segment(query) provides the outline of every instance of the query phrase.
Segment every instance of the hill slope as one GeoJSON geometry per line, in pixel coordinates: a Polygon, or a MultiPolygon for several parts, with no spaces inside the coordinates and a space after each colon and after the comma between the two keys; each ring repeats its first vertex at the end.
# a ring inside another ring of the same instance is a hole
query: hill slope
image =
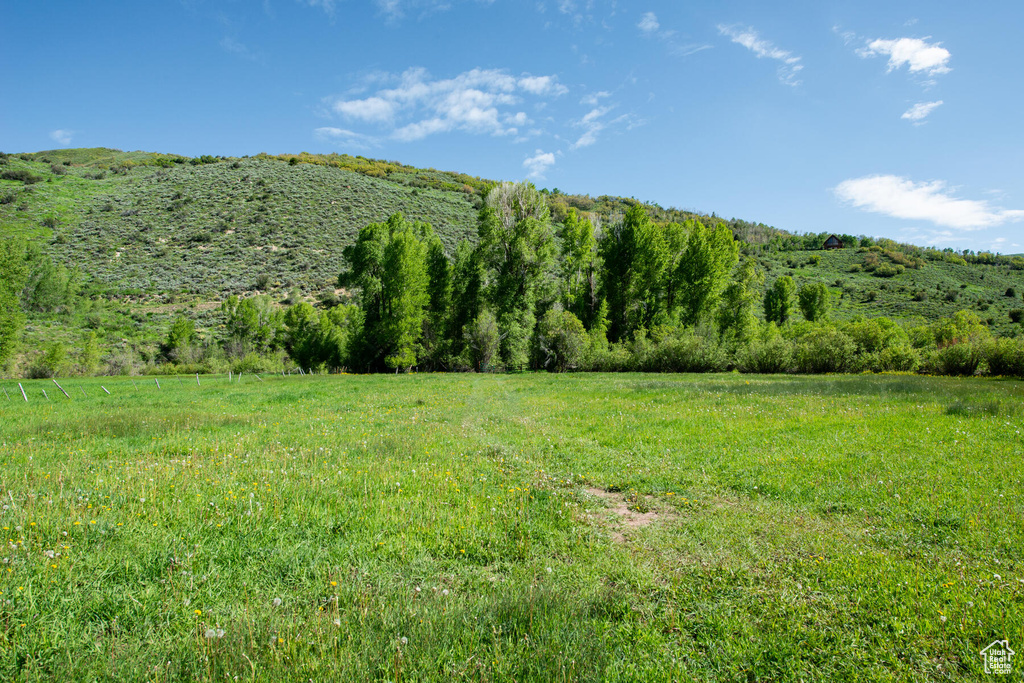
{"type": "MultiPolygon", "coordinates": [[[[333,288],[342,265],[342,250],[364,226],[401,210],[408,218],[430,222],[450,253],[460,240],[476,241],[476,214],[491,181],[470,176],[345,155],[261,155],[238,159],[198,158],[97,148],[58,150],[0,157],[0,234],[24,236],[58,262],[78,271],[89,295],[73,317],[34,312],[26,329],[26,349],[39,349],[46,340],[63,340],[75,345],[79,328],[96,329],[106,349],[125,344],[154,346],[165,334],[171,317],[186,309],[202,330],[219,326],[218,302],[229,295],[268,291],[279,299],[297,287],[308,297],[333,288]]],[[[1022,306],[1024,260],[1003,258],[963,260],[957,256],[890,243],[880,247],[819,251],[822,236],[797,236],[769,226],[734,219],[728,222],[746,255],[756,258],[765,276],[762,288],[781,275],[826,283],[836,296],[835,319],[884,315],[898,319],[938,319],[962,309],[975,310],[997,335],[1018,334],[1007,313],[1022,306]],[[912,264],[899,273],[898,263],[912,264]]],[[[555,221],[574,207],[606,226],[638,201],[622,197],[566,195],[553,190],[548,196],[555,221]]],[[[656,223],[683,220],[721,221],[719,217],[644,205],[656,223]]]]}

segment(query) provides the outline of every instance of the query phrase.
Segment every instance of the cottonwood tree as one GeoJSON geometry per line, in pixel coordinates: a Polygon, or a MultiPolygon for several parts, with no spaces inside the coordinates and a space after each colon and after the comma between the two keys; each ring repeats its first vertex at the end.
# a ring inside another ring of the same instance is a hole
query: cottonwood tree
{"type": "Polygon", "coordinates": [[[801,285],[797,295],[798,304],[806,320],[813,322],[818,322],[828,320],[831,306],[831,294],[826,285],[820,282],[812,282],[801,285]]]}
{"type": "Polygon", "coordinates": [[[662,233],[653,223],[641,206],[633,206],[627,212],[622,222],[611,227],[601,241],[600,251],[605,267],[601,289],[608,303],[609,336],[613,342],[626,338],[638,329],[649,327],[659,309],[662,277],[667,260],[667,251],[662,233]]]}
{"type": "Polygon", "coordinates": [[[684,325],[694,325],[714,308],[738,258],[738,246],[731,231],[725,224],[721,223],[712,228],[695,221],[691,226],[675,274],[678,284],[680,320],[684,325]]]}
{"type": "Polygon", "coordinates": [[[565,310],[570,311],[589,328],[593,323],[600,304],[598,296],[596,265],[597,256],[594,224],[591,220],[582,218],[574,207],[570,209],[561,226],[561,273],[562,299],[565,310]]]}
{"type": "Polygon", "coordinates": [[[775,280],[770,288],[766,291],[764,299],[764,311],[766,321],[782,324],[788,321],[792,313],[794,292],[796,288],[792,278],[788,276],[781,276],[775,280]]]}
{"type": "Polygon", "coordinates": [[[512,183],[506,182],[493,188],[488,194],[479,219],[480,250],[482,262],[487,272],[486,297],[494,311],[500,336],[500,357],[507,367],[525,365],[529,359],[529,346],[536,322],[535,313],[538,298],[553,263],[556,248],[545,197],[530,182],[512,183]]]}
{"type": "Polygon", "coordinates": [[[0,239],[0,366],[4,365],[12,356],[20,339],[21,332],[24,325],[25,317],[21,307],[20,296],[27,273],[24,245],[19,241],[8,239],[0,239]]]}
{"type": "Polygon", "coordinates": [[[423,324],[429,299],[426,244],[434,236],[431,227],[426,223],[406,221],[400,213],[395,213],[384,223],[373,223],[361,229],[355,244],[345,249],[344,255],[351,268],[339,277],[339,284],[357,286],[361,291],[361,301],[364,317],[363,326],[354,350],[353,360],[364,369],[408,369],[417,364],[423,324]]]}
{"type": "Polygon", "coordinates": [[[737,270],[736,278],[723,289],[716,315],[716,320],[721,335],[742,342],[749,341],[757,328],[757,320],[754,313],[755,297],[754,286],[763,282],[763,276],[757,268],[754,259],[748,257],[737,270]]]}

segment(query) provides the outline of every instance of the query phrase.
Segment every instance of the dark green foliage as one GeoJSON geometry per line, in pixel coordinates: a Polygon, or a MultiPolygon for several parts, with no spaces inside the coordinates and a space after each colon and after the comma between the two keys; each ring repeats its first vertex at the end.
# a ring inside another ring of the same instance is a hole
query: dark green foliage
{"type": "Polygon", "coordinates": [[[33,379],[51,378],[63,375],[68,368],[67,350],[63,342],[54,342],[47,345],[43,353],[29,369],[27,373],[28,378],[33,379]]]}
{"type": "Polygon", "coordinates": [[[1024,377],[1024,338],[1018,337],[1012,339],[1008,338],[994,339],[983,346],[984,357],[988,364],[989,373],[994,375],[1024,377]]]}
{"type": "Polygon", "coordinates": [[[427,264],[427,244],[434,236],[429,224],[407,222],[401,214],[395,214],[385,223],[370,224],[360,232],[355,245],[345,249],[345,257],[351,268],[339,277],[339,284],[349,284],[359,289],[362,309],[365,317],[352,360],[356,367],[369,370],[394,369],[408,369],[417,364],[421,350],[420,339],[427,306],[429,302],[427,264]]]}
{"type": "Polygon", "coordinates": [[[766,291],[764,298],[764,313],[766,321],[782,324],[788,321],[792,315],[793,299],[796,287],[791,277],[783,276],[776,279],[772,286],[766,291]]]}
{"type": "Polygon", "coordinates": [[[592,221],[581,217],[575,208],[571,208],[562,223],[560,234],[562,249],[561,259],[562,289],[562,299],[565,309],[581,320],[588,329],[592,326],[599,307],[597,248],[592,221]]]}
{"type": "Polygon", "coordinates": [[[797,295],[799,306],[806,320],[816,322],[828,320],[831,307],[831,294],[827,286],[820,282],[809,282],[801,286],[797,295]]]}
{"type": "Polygon", "coordinates": [[[934,374],[961,376],[970,376],[976,373],[983,358],[982,351],[978,343],[970,341],[964,341],[957,343],[953,343],[938,349],[931,357],[927,370],[934,374]]]}
{"type": "Polygon", "coordinates": [[[13,354],[18,345],[25,319],[20,300],[20,295],[27,272],[25,257],[25,248],[23,243],[3,236],[0,240],[0,367],[3,367],[13,354]]]}
{"type": "Polygon", "coordinates": [[[29,170],[22,168],[6,169],[0,173],[0,180],[7,180],[23,182],[27,186],[41,181],[42,177],[34,174],[29,170]]]}
{"type": "Polygon", "coordinates": [[[1024,322],[1024,309],[1012,309],[1008,312],[1008,316],[1011,322],[1015,323],[1019,323],[1024,322]]]}
{"type": "Polygon", "coordinates": [[[611,226],[601,241],[599,249],[605,268],[601,282],[602,294],[608,303],[609,337],[613,342],[628,338],[634,331],[651,325],[660,309],[663,273],[668,259],[667,247],[661,231],[655,226],[641,205],[630,207],[621,223],[611,226]]]}
{"type": "Polygon", "coordinates": [[[850,337],[835,327],[825,326],[813,328],[797,339],[794,352],[795,365],[799,372],[811,374],[847,372],[852,369],[855,361],[856,345],[850,337]]]}
{"type": "Polygon", "coordinates": [[[37,246],[28,250],[28,259],[29,271],[22,293],[22,299],[26,310],[44,313],[65,312],[72,310],[76,306],[78,293],[81,283],[78,273],[54,262],[51,258],[40,251],[37,246]]]}
{"type": "Polygon", "coordinates": [[[168,333],[167,338],[162,350],[166,358],[174,362],[194,362],[194,352],[197,339],[196,327],[192,320],[184,316],[179,316],[173,323],[168,333]]]}

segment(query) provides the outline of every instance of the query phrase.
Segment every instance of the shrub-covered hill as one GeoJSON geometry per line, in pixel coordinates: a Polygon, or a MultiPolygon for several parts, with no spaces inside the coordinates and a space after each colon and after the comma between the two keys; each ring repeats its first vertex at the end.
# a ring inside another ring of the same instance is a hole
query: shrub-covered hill
{"type": "Polygon", "coordinates": [[[71,150],[12,157],[0,171],[17,179],[0,180],[0,223],[5,231],[39,239],[57,261],[74,266],[108,296],[152,297],[183,293],[211,299],[248,290],[296,286],[309,293],[333,285],[342,267],[341,253],[361,227],[400,211],[411,219],[428,221],[451,251],[461,239],[475,239],[479,194],[391,182],[343,168],[259,157],[192,164],[179,157],[119,153],[109,150],[71,150]]]}
{"type": "MultiPolygon", "coordinates": [[[[213,309],[226,295],[268,291],[280,297],[297,287],[308,297],[333,288],[342,265],[342,251],[365,225],[401,211],[410,219],[430,222],[450,254],[462,238],[475,242],[477,209],[492,182],[472,176],[346,155],[260,155],[238,159],[207,156],[191,159],[180,156],[97,148],[49,151],[0,157],[0,232],[28,237],[59,263],[77,270],[91,298],[132,302],[133,311],[148,310],[145,327],[159,326],[170,302],[187,302],[200,311],[213,309]]],[[[843,320],[861,315],[934,320],[964,309],[974,310],[997,334],[1014,334],[1009,312],[1024,307],[1024,259],[948,253],[843,236],[848,248],[822,252],[819,247],[827,234],[798,236],[769,226],[734,219],[728,222],[746,255],[756,259],[764,276],[758,296],[778,277],[789,274],[798,285],[808,281],[823,281],[834,294],[833,318],[843,320]]],[[[623,197],[567,195],[554,189],[546,195],[556,222],[574,207],[604,226],[614,222],[637,200],[623,197]]],[[[645,204],[648,214],[658,223],[695,219],[710,223],[721,218],[645,204]]]]}

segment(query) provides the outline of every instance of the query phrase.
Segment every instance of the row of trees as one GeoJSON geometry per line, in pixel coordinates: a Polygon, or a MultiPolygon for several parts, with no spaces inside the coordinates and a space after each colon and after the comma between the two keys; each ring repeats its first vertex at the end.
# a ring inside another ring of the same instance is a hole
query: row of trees
{"type": "MultiPolygon", "coordinates": [[[[571,209],[559,226],[551,223],[543,195],[525,182],[494,187],[479,215],[479,242],[475,247],[465,242],[449,255],[429,225],[394,214],[388,221],[365,226],[344,254],[347,265],[337,284],[349,292],[350,303],[319,311],[304,302],[282,311],[266,297],[225,301],[223,346],[235,357],[283,352],[302,367],[345,368],[359,372],[507,368],[698,371],[736,369],[761,372],[883,370],[976,371],[991,356],[990,368],[1007,366],[989,352],[998,346],[973,314],[906,329],[884,318],[836,325],[830,322],[831,293],[823,283],[809,282],[799,287],[789,276],[776,279],[758,300],[764,277],[753,258],[741,259],[734,236],[726,226],[694,222],[655,224],[640,206],[631,207],[620,222],[603,230],[571,209]],[[969,348],[967,362],[951,362],[969,348]]],[[[169,357],[187,358],[179,349],[193,349],[194,331],[183,318],[179,323],[187,334],[172,331],[167,350],[169,357]]]]}

